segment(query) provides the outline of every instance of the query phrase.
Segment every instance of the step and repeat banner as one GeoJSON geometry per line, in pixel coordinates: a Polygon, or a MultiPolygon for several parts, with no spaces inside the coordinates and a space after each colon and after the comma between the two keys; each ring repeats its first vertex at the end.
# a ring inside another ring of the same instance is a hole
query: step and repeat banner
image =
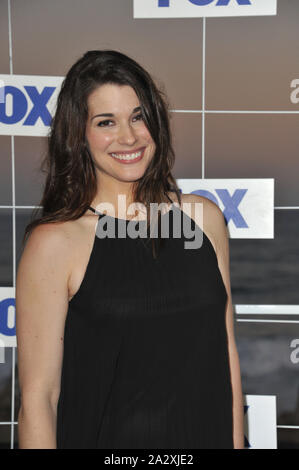
{"type": "Polygon", "coordinates": [[[188,0],[134,0],[134,18],[177,18],[200,17],[216,17],[270,15],[276,15],[277,11],[277,0],[188,0]]]}
{"type": "MultiPolygon", "coordinates": [[[[270,23],[276,21],[276,29],[281,14],[281,36],[292,20],[290,1],[283,11],[283,2],[274,0],[127,0],[119,2],[112,0],[77,2],[72,9],[71,1],[29,2],[26,10],[12,0],[12,55],[15,73],[11,73],[8,50],[1,52],[7,63],[0,72],[0,140],[3,144],[2,157],[10,161],[13,150],[16,165],[13,185],[16,191],[16,217],[29,219],[33,206],[39,202],[41,184],[28,196],[26,190],[34,180],[40,150],[44,148],[59,91],[66,71],[73,62],[88,49],[118,49],[140,61],[170,92],[176,156],[175,176],[182,192],[202,195],[216,203],[223,212],[228,228],[231,243],[238,242],[240,263],[234,272],[242,269],[242,243],[259,243],[260,251],[256,251],[256,263],[265,256],[265,265],[271,261],[263,254],[274,245],[276,234],[274,223],[277,175],[287,180],[298,168],[298,159],[291,169],[286,169],[287,153],[294,151],[293,140],[291,150],[287,146],[288,130],[275,121],[276,111],[270,101],[266,110],[266,99],[259,90],[250,85],[251,75],[246,84],[234,83],[234,76],[241,77],[241,69],[247,60],[257,66],[252,75],[265,73],[255,48],[255,26],[269,28],[267,42],[269,49],[275,29],[270,23]],[[269,159],[260,166],[261,156],[246,152],[246,142],[254,149],[254,143],[260,137],[261,147],[266,145],[272,135],[275,142],[269,151],[263,150],[269,159]],[[226,21],[237,30],[225,43],[225,47],[217,52],[218,37],[230,34],[226,21]],[[235,38],[242,35],[243,27],[247,27],[247,42],[238,56],[235,38]],[[213,89],[209,88],[209,74],[218,73],[220,61],[223,68],[223,74],[213,81],[213,89]],[[38,31],[32,31],[30,12],[41,25],[38,31]],[[252,90],[246,96],[246,108],[240,91],[241,87],[252,90]],[[216,84],[224,79],[228,80],[217,96],[216,84]],[[165,63],[165,54],[168,54],[169,74],[165,63]],[[232,143],[237,143],[242,152],[233,149],[232,143]],[[9,142],[14,135],[14,143],[8,152],[9,142]],[[256,94],[262,95],[259,109],[256,94]],[[234,96],[230,103],[226,102],[227,96],[234,96]],[[281,145],[277,155],[273,154],[278,147],[278,141],[281,145]],[[203,159],[206,166],[205,175],[202,168],[203,159]],[[25,169],[29,165],[32,169],[32,174],[25,169]],[[98,33],[95,28],[98,13],[98,33]],[[238,64],[238,57],[245,62],[238,64]],[[279,141],[274,136],[280,134],[279,141]]],[[[252,347],[263,336],[264,346],[260,350],[262,363],[269,339],[279,333],[274,319],[271,325],[248,322],[240,334],[240,359],[243,379],[245,428],[244,437],[247,448],[277,448],[277,426],[282,415],[282,424],[299,424],[299,404],[291,417],[279,402],[279,391],[273,378],[273,388],[257,386],[258,382],[267,379],[259,370],[247,396],[246,384],[255,373],[255,366],[243,353],[246,341],[251,341],[252,347]]],[[[17,347],[15,332],[15,284],[4,281],[0,287],[0,369],[6,364],[6,348],[17,347]]],[[[286,92],[293,106],[299,103],[299,81],[290,69],[286,92]]],[[[252,304],[250,286],[242,304],[252,304]]],[[[5,196],[0,211],[13,206],[5,196]]],[[[279,191],[280,201],[287,201],[284,193],[287,183],[279,191]]],[[[20,221],[18,239],[22,236],[25,223],[20,221]]],[[[261,88],[265,91],[268,77],[262,77],[261,88]]],[[[284,330],[284,345],[290,339],[289,331],[284,330]]],[[[9,18],[7,9],[3,7],[2,18],[9,18]]],[[[276,61],[280,62],[282,50],[277,50],[276,61]]],[[[250,265],[251,272],[251,277],[255,276],[254,265],[250,265]]],[[[293,187],[288,190],[294,196],[297,190],[293,187]]],[[[274,315],[277,302],[273,301],[272,311],[274,315]]],[[[265,49],[272,58],[274,51],[265,49]]],[[[272,356],[272,364],[280,360],[272,356]]],[[[295,202],[281,205],[297,206],[295,202]]],[[[5,412],[3,421],[9,422],[5,412]]],[[[290,303],[285,297],[284,305],[290,303]]],[[[298,127],[298,120],[292,128],[298,127]]],[[[287,395],[283,390],[284,401],[287,395]]],[[[293,262],[290,256],[288,264],[293,262]]]]}

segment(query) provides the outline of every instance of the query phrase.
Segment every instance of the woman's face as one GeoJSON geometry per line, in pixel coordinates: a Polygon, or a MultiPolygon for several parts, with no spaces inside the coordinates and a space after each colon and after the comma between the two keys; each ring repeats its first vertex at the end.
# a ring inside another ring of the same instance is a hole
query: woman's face
{"type": "Polygon", "coordinates": [[[86,128],[86,136],[93,159],[98,171],[121,182],[132,182],[141,178],[153,157],[155,150],[155,144],[142,118],[139,99],[131,86],[121,86],[114,84],[105,84],[97,88],[88,98],[88,118],[86,128]]]}

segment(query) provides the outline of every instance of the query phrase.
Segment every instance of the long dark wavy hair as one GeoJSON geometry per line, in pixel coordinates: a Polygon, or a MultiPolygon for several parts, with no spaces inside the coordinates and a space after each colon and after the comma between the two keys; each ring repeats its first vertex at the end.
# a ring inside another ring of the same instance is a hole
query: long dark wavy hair
{"type": "MultiPolygon", "coordinates": [[[[134,60],[121,52],[113,50],[95,50],[87,52],[71,67],[64,80],[58,97],[56,111],[51,123],[48,139],[48,151],[41,164],[40,170],[47,175],[40,204],[42,211],[41,215],[26,226],[23,241],[23,246],[31,231],[38,225],[78,219],[85,213],[97,193],[96,169],[89,150],[85,135],[88,112],[87,100],[90,94],[101,85],[108,84],[127,85],[133,88],[139,100],[144,122],[156,146],[155,153],[143,176],[133,183],[133,201],[143,203],[148,210],[151,203],[165,203],[167,191],[175,192],[181,205],[181,194],[176,182],[171,173],[174,163],[175,156],[172,144],[169,119],[169,105],[165,94],[156,84],[148,72],[134,60]]],[[[158,219],[158,239],[151,238],[153,257],[157,257],[158,247],[164,245],[160,236],[161,214],[159,210],[158,219]]],[[[150,221],[150,213],[147,209],[148,226],[150,221]]],[[[37,215],[34,211],[33,218],[37,215]]]]}

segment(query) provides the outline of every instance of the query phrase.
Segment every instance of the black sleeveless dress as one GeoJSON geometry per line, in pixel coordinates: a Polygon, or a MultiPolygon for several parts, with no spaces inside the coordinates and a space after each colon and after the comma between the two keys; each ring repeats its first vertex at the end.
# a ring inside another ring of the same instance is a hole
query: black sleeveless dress
{"type": "MultiPolygon", "coordinates": [[[[217,256],[209,239],[192,218],[175,205],[171,210],[161,217],[169,217],[170,235],[159,254],[157,259],[153,258],[150,238],[115,237],[99,238],[97,232],[85,275],[78,291],[70,301],[65,324],[64,347],[60,394],[57,409],[57,448],[80,449],[203,449],[233,448],[232,392],[225,320],[227,293],[218,267],[217,256]],[[187,218],[192,230],[200,230],[203,237],[202,247],[195,249],[185,249],[186,236],[174,237],[171,230],[172,220],[178,210],[182,223],[187,218]]],[[[114,220],[118,234],[117,222],[126,226],[132,221],[104,216],[114,220]]],[[[97,228],[103,215],[99,214],[97,228]]],[[[147,221],[133,221],[137,225],[147,221]]]]}

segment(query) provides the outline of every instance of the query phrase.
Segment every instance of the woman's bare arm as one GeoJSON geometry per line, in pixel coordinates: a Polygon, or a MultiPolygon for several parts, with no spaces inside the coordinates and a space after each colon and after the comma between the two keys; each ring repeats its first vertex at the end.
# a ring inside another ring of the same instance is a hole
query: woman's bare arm
{"type": "Polygon", "coordinates": [[[230,368],[233,399],[233,440],[235,449],[244,449],[244,422],[243,424],[244,408],[239,358],[235,338],[232,301],[230,279],[229,254],[229,245],[228,232],[223,214],[216,204],[206,198],[195,195],[190,195],[185,199],[189,202],[203,203],[203,220],[196,220],[195,210],[193,208],[192,215],[194,219],[210,239],[216,254],[219,268],[228,296],[228,300],[226,306],[226,326],[228,342],[229,362],[230,368]]]}
{"type": "Polygon", "coordinates": [[[209,201],[205,204],[209,208],[204,213],[204,218],[207,218],[208,227],[213,230],[213,236],[215,248],[217,256],[218,264],[228,296],[228,300],[226,306],[226,323],[231,380],[233,399],[233,440],[235,449],[244,449],[244,422],[243,424],[244,408],[239,357],[235,339],[232,301],[230,280],[229,251],[229,243],[228,232],[222,211],[213,202],[209,201]]]}
{"type": "Polygon", "coordinates": [[[234,446],[235,449],[244,449],[244,408],[242,388],[240,366],[239,357],[235,340],[234,329],[233,311],[231,291],[230,280],[228,231],[225,222],[224,217],[219,208],[219,213],[217,218],[218,222],[217,224],[215,220],[215,225],[217,233],[217,238],[216,245],[219,269],[222,275],[223,281],[225,285],[228,296],[228,299],[226,307],[226,323],[228,342],[231,377],[233,397],[233,406],[234,446]]]}
{"type": "Polygon", "coordinates": [[[54,224],[45,224],[35,228],[28,239],[18,266],[16,286],[16,322],[18,365],[18,369],[21,397],[21,405],[18,416],[18,426],[19,448],[23,449],[36,448],[56,448],[56,412],[60,389],[60,381],[63,353],[63,339],[65,319],[68,307],[68,282],[70,271],[70,259],[67,238],[61,227],[54,224]]]}

